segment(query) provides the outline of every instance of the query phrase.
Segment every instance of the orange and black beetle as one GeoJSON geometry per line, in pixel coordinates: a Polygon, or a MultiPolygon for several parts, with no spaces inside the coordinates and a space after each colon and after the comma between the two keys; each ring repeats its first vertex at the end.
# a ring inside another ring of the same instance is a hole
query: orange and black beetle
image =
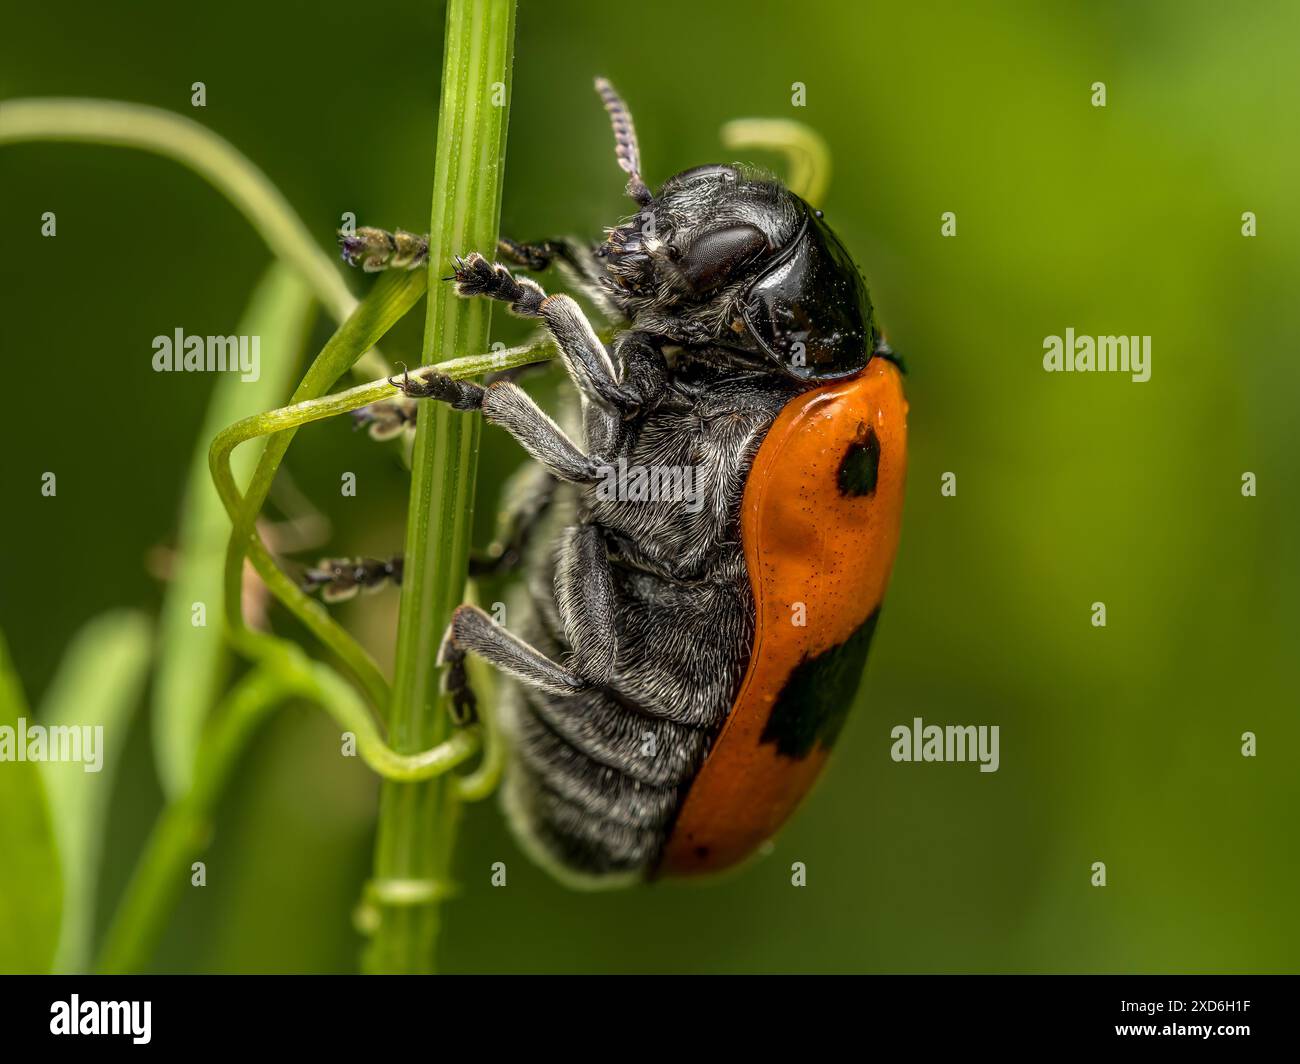
{"type": "MultiPolygon", "coordinates": [[[[496,299],[547,326],[582,401],[578,436],[566,433],[508,378],[483,386],[426,372],[396,382],[410,399],[433,398],[482,415],[514,436],[537,463],[514,493],[512,531],[498,561],[525,560],[529,579],[505,626],[469,604],[456,611],[441,652],[456,714],[463,721],[475,712],[463,659],[474,652],[511,678],[500,707],[511,750],[504,801],[524,846],[564,878],[591,885],[722,870],[742,860],[779,829],[822,768],[860,680],[898,542],[906,465],[906,407],[898,365],[877,332],[867,290],[845,249],[818,212],[772,177],[735,166],[703,166],[676,175],[653,194],[642,180],[633,121],[611,86],[598,80],[638,212],[594,248],[567,241],[499,244],[502,258],[535,271],[557,262],[610,318],[628,325],[607,350],[577,304],[473,253],[455,264],[458,293],[496,299]]],[[[344,258],[368,269],[420,266],[428,252],[424,238],[365,228],[342,238],[344,258]]],[[[338,593],[400,574],[394,563],[330,563],[308,577],[338,593]]],[[[402,420],[390,410],[365,414],[373,429],[388,431],[402,420]]]]}

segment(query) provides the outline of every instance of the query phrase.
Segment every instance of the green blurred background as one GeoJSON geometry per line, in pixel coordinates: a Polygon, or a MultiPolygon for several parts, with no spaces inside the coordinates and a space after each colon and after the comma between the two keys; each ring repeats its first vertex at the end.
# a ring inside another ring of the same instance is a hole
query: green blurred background
{"type": "MultiPolygon", "coordinates": [[[[1298,479],[1300,148],[1294,126],[1300,95],[1300,11],[1294,3],[704,3],[669,0],[649,6],[525,0],[519,15],[502,231],[522,237],[599,231],[629,210],[591,77],[607,74],[633,106],[649,180],[725,156],[717,130],[734,116],[797,117],[819,129],[835,155],[827,215],[860,261],[891,339],[909,363],[911,458],[903,541],[862,697],[824,779],[767,857],[725,881],[592,896],[565,891],[529,864],[507,835],[495,801],[467,809],[456,863],[463,894],[445,906],[441,962],[446,971],[1294,971],[1300,968],[1297,675],[1300,589],[1298,479]],[[891,762],[889,728],[916,716],[934,723],[1001,725],[1001,770],[891,762]],[[1043,337],[1075,331],[1153,336],[1152,380],[1043,373],[1043,337]],[[509,887],[489,886],[492,862],[508,863],[509,887]],[[1109,886],[1090,886],[1091,862],[1107,862],[1109,886]],[[790,862],[807,863],[808,887],[790,886],[790,862]],[[1241,757],[1240,735],[1258,734],[1259,757],[1241,757]],[[1241,497],[1242,472],[1258,474],[1258,498],[1241,497]],[[940,237],[941,212],[957,213],[957,237],[940,237]],[[1107,603],[1108,627],[1091,627],[1090,604],[1107,603]],[[957,473],[958,496],[940,497],[942,472],[957,473]],[[1092,82],[1106,82],[1108,107],[1090,106],[1092,82]],[[807,107],[791,108],[791,83],[807,85],[807,107]],[[1256,239],[1239,233],[1246,210],[1259,216],[1256,239]]],[[[0,333],[8,401],[0,424],[4,510],[0,619],[32,702],[48,687],[67,639],[89,618],[122,604],[156,612],[162,591],[144,560],[174,538],[180,492],[212,377],[151,372],[154,334],[231,332],[270,256],[239,215],[196,177],[168,162],[121,149],[38,144],[0,149],[0,199],[6,216],[0,333]],[[38,496],[43,470],[61,470],[57,501],[38,496]],[[58,211],[58,239],[38,235],[43,210],[58,211]]],[[[0,43],[0,96],[83,95],[146,102],[192,115],[233,141],[278,183],[325,247],[344,210],[369,224],[426,228],[444,11],[413,0],[179,6],[154,0],[122,8],[84,2],[10,5],[0,43]],[[207,83],[207,109],[188,106],[195,80],[207,83]]],[[[307,708],[286,711],[263,732],[220,809],[205,889],[187,890],[153,965],[162,971],[353,971],[360,943],[349,916],[370,865],[377,784],[358,761],[339,758],[335,725],[307,708]]],[[[400,546],[407,477],[394,453],[333,422],[304,429],[288,456],[292,478],[334,522],[328,552],[382,554],[400,546]],[[340,471],[358,472],[360,496],[339,499],[340,471]]],[[[103,925],[160,802],[143,712],[132,732],[112,801],[99,920],[103,925]]],[[[499,485],[520,454],[501,432],[486,431],[477,530],[486,538],[499,485]]],[[[397,598],[390,592],[339,611],[387,661],[397,598]]],[[[384,345],[389,357],[417,359],[419,312],[384,345]]],[[[522,327],[498,314],[493,334],[513,343],[522,327]]]]}

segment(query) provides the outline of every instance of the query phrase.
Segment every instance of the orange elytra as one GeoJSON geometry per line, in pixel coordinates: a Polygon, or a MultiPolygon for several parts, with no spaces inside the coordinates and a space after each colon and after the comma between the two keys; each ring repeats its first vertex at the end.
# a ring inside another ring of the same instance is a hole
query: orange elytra
{"type": "Polygon", "coordinates": [[[888,360],[875,357],[859,375],[802,393],[786,404],[760,447],[745,485],[741,519],[742,542],[754,599],[755,633],[748,667],[729,715],[684,800],[660,860],[658,875],[688,875],[720,871],[741,861],[777,832],[819,775],[858,687],[899,541],[906,466],[906,404],[899,369],[888,360]]]}

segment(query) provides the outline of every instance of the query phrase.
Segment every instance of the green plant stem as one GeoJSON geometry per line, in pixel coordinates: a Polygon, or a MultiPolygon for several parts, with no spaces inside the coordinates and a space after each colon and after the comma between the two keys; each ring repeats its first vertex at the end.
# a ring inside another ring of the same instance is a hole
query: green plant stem
{"type": "Polygon", "coordinates": [[[478,729],[462,729],[435,747],[412,754],[397,753],[385,743],[372,716],[353,689],[328,667],[307,659],[295,645],[270,639],[264,663],[244,677],[229,693],[212,716],[202,741],[191,787],[182,798],[168,803],[156,824],[114,916],[100,954],[99,970],[112,973],[138,971],[152,952],[195,859],[207,846],[214,810],[232,770],[259,726],[276,707],[295,697],[321,705],[356,742],[356,751],[368,767],[387,779],[415,782],[439,777],[472,757],[481,748],[478,729]]]}
{"type": "Polygon", "coordinates": [[[824,138],[814,129],[794,119],[764,119],[752,118],[728,121],[722,128],[721,137],[726,148],[738,150],[758,149],[781,153],[786,157],[789,168],[785,182],[788,188],[814,207],[823,202],[830,183],[832,167],[830,150],[824,138]]]}
{"type": "MultiPolygon", "coordinates": [[[[166,806],[155,826],[113,920],[101,952],[99,969],[108,972],[138,971],[150,955],[179,893],[190,862],[205,848],[214,808],[230,772],[259,723],[279,704],[295,695],[322,705],[343,729],[354,734],[361,759],[384,779],[409,782],[432,779],[467,761],[481,747],[478,729],[458,730],[442,743],[414,754],[399,754],[384,742],[367,710],[353,690],[326,667],[309,661],[293,644],[241,627],[240,647],[263,664],[239,683],[215,712],[203,742],[191,790],[166,806]]],[[[212,470],[220,494],[233,518],[243,505],[231,468],[231,454],[241,442],[291,431],[308,423],[343,414],[396,394],[387,377],[328,396],[307,400],[238,421],[219,434],[212,448],[212,470]]],[[[539,342],[503,351],[448,360],[432,369],[460,379],[546,360],[555,353],[551,342],[539,342]]],[[[320,609],[318,602],[306,598],[274,562],[259,540],[251,553],[269,587],[303,619],[302,608],[320,609]]],[[[468,801],[489,793],[501,759],[497,742],[487,742],[483,762],[471,775],[456,779],[458,791],[468,801]]],[[[366,897],[370,905],[403,904],[419,896],[420,885],[393,880],[366,897]]],[[[491,732],[491,720],[486,719],[482,730],[491,732]]]]}
{"type": "MultiPolygon", "coordinates": [[[[174,564],[163,598],[150,713],[155,765],[167,799],[179,797],[189,788],[206,717],[228,683],[229,647],[219,624],[198,632],[191,624],[192,605],[197,602],[217,604],[221,602],[229,520],[209,475],[208,450],[212,438],[227,424],[281,402],[297,376],[316,302],[299,274],[278,258],[269,266],[255,288],[236,334],[261,337],[266,357],[259,380],[248,383],[231,374],[219,379],[213,390],[186,477],[174,564]]],[[[236,484],[247,484],[260,450],[251,446],[231,461],[236,484]]]]}
{"type": "MultiPolygon", "coordinates": [[[[155,153],[186,166],[216,188],[247,218],[274,254],[297,270],[330,314],[341,323],[357,306],[334,261],[318,247],[304,223],[268,176],[229,142],[192,119],[157,108],[126,102],[80,98],[33,98],[0,102],[0,144],[40,141],[77,142],[129,147],[155,153]]],[[[358,370],[372,377],[391,370],[376,349],[368,352],[357,362],[358,370]]]]}
{"type": "MultiPolygon", "coordinates": [[[[233,522],[224,575],[224,600],[226,629],[235,648],[257,661],[262,655],[262,648],[275,644],[250,631],[243,622],[241,599],[244,560],[248,558],[273,594],[327,645],[379,711],[388,704],[388,686],[379,668],[367,652],[316,602],[304,594],[276,565],[256,531],[256,519],[297,428],[289,426],[269,439],[257,462],[246,492],[241,495],[231,472],[230,453],[240,440],[226,431],[218,435],[209,452],[209,466],[216,488],[233,522]]],[[[292,397],[296,403],[319,397],[356,363],[361,354],[417,303],[424,292],[426,277],[418,273],[392,273],[384,275],[366,298],[342,324],[310,366],[292,397]]]]}
{"type": "MultiPolygon", "coordinates": [[[[397,390],[387,377],[331,395],[303,400],[278,409],[244,418],[218,433],[209,452],[210,468],[219,495],[233,521],[242,514],[244,527],[249,527],[248,513],[254,521],[247,546],[228,557],[226,606],[228,626],[238,649],[257,660],[269,644],[244,626],[238,588],[232,586],[231,573],[236,574],[247,556],[273,595],[301,621],[345,666],[378,708],[386,705],[387,687],[377,666],[318,601],[306,595],[277,564],[255,530],[256,509],[250,509],[249,497],[240,493],[232,467],[232,454],[239,445],[257,438],[289,434],[304,424],[343,414],[394,396],[397,390]]],[[[554,344],[546,340],[501,351],[452,359],[431,368],[457,379],[542,361],[554,355],[554,344]]],[[[282,455],[289,440],[276,450],[282,455]]],[[[269,488],[269,475],[261,480],[269,488]]]]}
{"type": "MultiPolygon", "coordinates": [[[[492,256],[497,241],[513,49],[515,0],[449,0],[447,16],[430,228],[430,281],[423,354],[425,364],[487,347],[491,307],[486,300],[461,301],[449,288],[434,281],[453,254],[476,249],[492,256]]],[[[451,612],[464,595],[480,420],[455,412],[443,404],[425,404],[420,409],[413,452],[412,479],[389,735],[397,749],[417,749],[437,743],[451,728],[440,693],[436,653],[451,612]]],[[[386,783],[382,788],[374,877],[366,896],[377,906],[373,935],[362,959],[369,972],[433,971],[440,901],[450,890],[450,863],[459,808],[458,794],[446,777],[420,786],[386,783]],[[422,884],[405,903],[396,902],[384,886],[394,881],[422,884]]]]}

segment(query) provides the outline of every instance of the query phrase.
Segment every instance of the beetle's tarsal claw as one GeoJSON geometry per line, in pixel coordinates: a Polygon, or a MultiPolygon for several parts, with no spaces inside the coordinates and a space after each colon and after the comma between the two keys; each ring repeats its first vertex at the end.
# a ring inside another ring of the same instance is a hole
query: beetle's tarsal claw
{"type": "Polygon", "coordinates": [[[449,713],[454,724],[460,728],[473,724],[478,720],[477,705],[477,698],[469,684],[463,658],[451,664],[446,675],[446,690],[449,700],[449,713]]]}
{"type": "Polygon", "coordinates": [[[504,268],[496,268],[480,254],[475,252],[463,257],[458,255],[453,257],[453,278],[456,283],[457,293],[464,297],[483,295],[492,296],[500,284],[496,269],[505,274],[504,268]]]}
{"type": "Polygon", "coordinates": [[[457,256],[452,260],[457,294],[465,298],[484,297],[510,304],[511,313],[523,317],[537,317],[546,296],[542,288],[529,278],[515,278],[505,266],[491,262],[475,251],[463,257],[457,256]]]}
{"type": "Polygon", "coordinates": [[[456,646],[450,627],[439,649],[437,661],[446,668],[442,678],[441,689],[449,698],[448,710],[453,722],[459,728],[475,723],[478,719],[477,698],[470,685],[465,663],[466,655],[464,650],[456,646]]]}
{"type": "Polygon", "coordinates": [[[430,398],[447,403],[457,410],[470,410],[481,408],[485,388],[470,381],[458,380],[432,370],[423,370],[415,378],[405,371],[401,379],[389,378],[390,383],[399,388],[405,396],[414,399],[430,398]]]}

